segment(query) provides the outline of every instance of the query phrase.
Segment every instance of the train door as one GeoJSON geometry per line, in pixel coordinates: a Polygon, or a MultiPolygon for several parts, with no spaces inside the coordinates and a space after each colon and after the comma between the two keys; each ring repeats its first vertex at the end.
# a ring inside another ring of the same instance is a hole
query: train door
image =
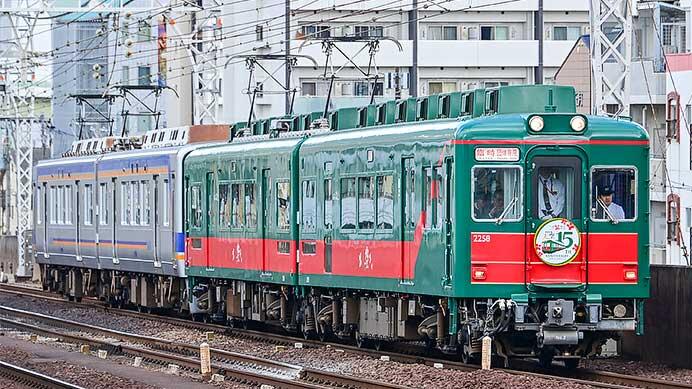
{"type": "Polygon", "coordinates": [[[330,178],[325,178],[323,182],[324,184],[324,203],[323,217],[324,239],[325,250],[324,257],[324,269],[325,273],[332,273],[332,263],[333,257],[332,253],[333,235],[333,218],[332,220],[333,212],[333,180],[330,178]]]}
{"type": "Polygon", "coordinates": [[[579,288],[586,286],[587,259],[585,254],[587,205],[585,175],[587,163],[586,156],[577,148],[538,148],[532,149],[527,158],[527,220],[527,235],[525,265],[525,281],[530,291],[537,288],[555,286],[579,288]]]}
{"type": "MultiPolygon", "coordinates": [[[[80,216],[82,212],[82,205],[80,200],[82,197],[82,191],[80,187],[80,181],[75,181],[75,205],[74,209],[75,221],[75,257],[77,261],[82,261],[83,259],[81,255],[81,220],[80,216]]],[[[68,199],[68,201],[72,202],[72,199],[68,199]]]]}
{"type": "Polygon", "coordinates": [[[159,185],[160,177],[157,175],[153,175],[153,196],[152,209],[144,211],[154,215],[151,221],[153,228],[153,244],[154,248],[153,252],[154,256],[154,267],[161,267],[160,243],[161,237],[160,225],[159,210],[159,198],[160,194],[159,185]]]}
{"type": "Polygon", "coordinates": [[[268,234],[268,226],[271,200],[271,186],[270,169],[263,169],[261,179],[261,191],[260,193],[262,201],[261,202],[262,206],[261,215],[261,233],[262,257],[262,262],[261,269],[262,273],[266,273],[268,268],[269,246],[267,242],[268,234]]]}
{"type": "Polygon", "coordinates": [[[449,284],[451,283],[453,252],[453,232],[452,228],[453,224],[454,200],[454,195],[453,162],[453,158],[446,158],[444,167],[445,171],[444,180],[444,191],[443,196],[444,206],[444,210],[438,210],[438,212],[444,212],[443,221],[444,219],[443,231],[445,242],[445,278],[449,284]]]}
{"type": "Polygon", "coordinates": [[[214,188],[213,172],[206,172],[206,192],[203,215],[205,221],[204,226],[204,236],[206,239],[206,244],[204,248],[206,262],[206,266],[208,269],[212,269],[211,252],[211,240],[210,238],[213,230],[212,221],[213,198],[214,188]]]}
{"type": "MultiPolygon", "coordinates": [[[[116,177],[111,180],[111,199],[113,212],[111,220],[112,220],[112,232],[111,236],[112,258],[113,264],[119,264],[119,261],[117,249],[117,224],[116,220],[118,220],[117,215],[119,215],[119,210],[117,206],[117,194],[121,193],[121,200],[124,200],[123,192],[119,192],[118,193],[116,177]]],[[[123,207],[126,205],[122,204],[120,205],[123,207]]],[[[121,190],[125,190],[121,188],[121,190]]],[[[122,220],[122,214],[121,217],[122,220]]]]}
{"type": "Polygon", "coordinates": [[[402,223],[401,236],[401,281],[411,280],[412,276],[412,266],[414,259],[413,245],[415,226],[415,167],[413,157],[406,157],[402,159],[401,190],[400,198],[402,199],[401,216],[402,223]]]}
{"type": "Polygon", "coordinates": [[[48,227],[49,223],[47,207],[50,206],[52,207],[54,205],[48,203],[48,190],[47,183],[42,183],[41,195],[39,201],[42,203],[40,207],[41,217],[43,224],[43,238],[43,244],[44,258],[47,257],[48,247],[48,227]]]}

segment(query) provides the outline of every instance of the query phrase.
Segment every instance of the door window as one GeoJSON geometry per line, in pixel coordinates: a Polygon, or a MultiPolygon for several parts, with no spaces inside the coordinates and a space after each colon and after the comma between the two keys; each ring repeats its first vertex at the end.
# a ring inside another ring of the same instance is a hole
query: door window
{"type": "Polygon", "coordinates": [[[278,211],[277,216],[277,225],[280,230],[290,230],[290,196],[289,192],[290,188],[288,182],[277,182],[277,207],[278,211]]]}
{"type": "Polygon", "coordinates": [[[472,216],[475,221],[518,221],[522,219],[521,194],[521,169],[518,167],[491,167],[477,166],[473,168],[473,179],[472,192],[473,196],[472,207],[472,216]]]}
{"type": "Polygon", "coordinates": [[[201,207],[201,191],[199,185],[195,185],[191,187],[190,194],[190,208],[192,219],[192,227],[197,228],[201,228],[202,222],[202,217],[203,211],[201,207]]]}
{"type": "Polygon", "coordinates": [[[636,217],[636,172],[634,168],[628,167],[621,168],[607,167],[594,167],[591,172],[591,216],[594,221],[633,221],[636,217]]]}
{"type": "Polygon", "coordinates": [[[533,217],[537,219],[546,220],[553,218],[562,218],[573,219],[581,217],[581,198],[580,159],[573,157],[535,157],[534,162],[535,167],[532,182],[534,192],[532,201],[533,217]]]}

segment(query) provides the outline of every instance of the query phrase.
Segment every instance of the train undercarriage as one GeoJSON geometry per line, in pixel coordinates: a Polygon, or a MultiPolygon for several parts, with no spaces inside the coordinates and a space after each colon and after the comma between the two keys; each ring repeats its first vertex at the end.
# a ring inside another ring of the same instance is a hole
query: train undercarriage
{"type": "Polygon", "coordinates": [[[132,274],[115,271],[40,265],[43,288],[77,301],[85,297],[95,297],[118,307],[133,307],[141,311],[170,310],[189,313],[195,320],[219,322],[232,326],[246,327],[260,323],[310,338],[355,340],[357,346],[379,348],[388,343],[418,343],[447,354],[457,355],[462,361],[470,363],[479,362],[482,350],[482,337],[489,336],[492,340],[492,354],[506,365],[514,358],[536,357],[544,366],[556,359],[562,360],[567,367],[576,367],[580,359],[600,354],[602,346],[608,338],[617,338],[620,330],[634,330],[637,307],[635,300],[623,300],[583,303],[570,300],[537,300],[530,303],[521,299],[456,299],[382,292],[298,287],[223,279],[188,278],[188,286],[185,279],[147,274],[132,274]]]}
{"type": "Polygon", "coordinates": [[[131,306],[136,308],[140,311],[150,312],[155,309],[169,309],[181,311],[188,311],[185,297],[186,289],[185,280],[178,277],[132,273],[113,270],[103,270],[72,267],[41,265],[41,271],[42,289],[61,294],[70,300],[79,301],[84,297],[94,297],[107,302],[112,306],[119,307],[131,306]]]}

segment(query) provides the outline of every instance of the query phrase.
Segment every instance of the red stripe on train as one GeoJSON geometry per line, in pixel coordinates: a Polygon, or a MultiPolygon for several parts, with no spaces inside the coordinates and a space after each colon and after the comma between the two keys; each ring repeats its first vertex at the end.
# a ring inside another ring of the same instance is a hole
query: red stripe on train
{"type": "Polygon", "coordinates": [[[588,282],[599,283],[621,283],[636,284],[638,263],[638,234],[617,233],[596,233],[582,236],[582,249],[578,257],[569,264],[557,267],[547,265],[538,258],[533,247],[533,234],[471,233],[471,273],[472,283],[585,283],[588,274],[588,282]],[[586,257],[588,253],[588,273],[586,268],[586,257]],[[636,277],[632,279],[632,271],[636,277]]]}

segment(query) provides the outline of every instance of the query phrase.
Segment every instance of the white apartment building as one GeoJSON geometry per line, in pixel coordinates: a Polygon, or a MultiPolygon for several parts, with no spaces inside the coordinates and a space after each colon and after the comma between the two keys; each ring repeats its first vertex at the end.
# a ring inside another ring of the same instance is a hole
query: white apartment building
{"type": "MultiPolygon", "coordinates": [[[[417,94],[421,95],[483,87],[534,82],[534,72],[538,64],[539,43],[534,34],[534,19],[538,10],[538,0],[521,0],[506,2],[486,0],[419,3],[416,19],[411,0],[390,1],[386,0],[337,1],[333,0],[301,0],[291,2],[290,33],[292,54],[311,55],[320,66],[315,70],[310,62],[301,59],[293,72],[292,85],[299,88],[295,106],[295,112],[308,112],[324,108],[329,82],[324,76],[326,58],[320,41],[306,40],[306,37],[380,36],[391,37],[401,42],[401,52],[393,42],[382,40],[375,58],[381,77],[376,83],[360,80],[357,68],[335,49],[332,61],[335,69],[345,64],[333,86],[332,97],[334,107],[367,104],[374,87],[375,95],[391,98],[396,92],[395,74],[401,74],[400,90],[403,98],[411,94],[411,68],[413,64],[414,28],[417,21],[418,56],[417,94]]],[[[231,2],[222,9],[224,35],[231,34],[225,45],[224,56],[284,53],[284,7],[271,0],[231,2]]],[[[579,36],[589,32],[589,0],[544,0],[543,32],[544,42],[544,81],[549,82],[579,36]]],[[[248,72],[242,60],[232,60],[224,73],[223,91],[226,107],[223,112],[223,121],[232,122],[247,119],[249,111],[248,72]]],[[[284,95],[265,93],[257,96],[254,110],[258,118],[282,115],[285,109],[284,95]]],[[[369,60],[367,52],[354,56],[364,44],[356,42],[336,43],[360,68],[366,68],[369,60]]],[[[264,91],[277,91],[281,89],[273,80],[262,84],[264,91]]],[[[274,61],[265,63],[271,73],[280,62],[274,61]]],[[[279,81],[284,81],[284,69],[275,74],[279,81]]],[[[252,87],[264,79],[258,74],[252,87]]]]}

